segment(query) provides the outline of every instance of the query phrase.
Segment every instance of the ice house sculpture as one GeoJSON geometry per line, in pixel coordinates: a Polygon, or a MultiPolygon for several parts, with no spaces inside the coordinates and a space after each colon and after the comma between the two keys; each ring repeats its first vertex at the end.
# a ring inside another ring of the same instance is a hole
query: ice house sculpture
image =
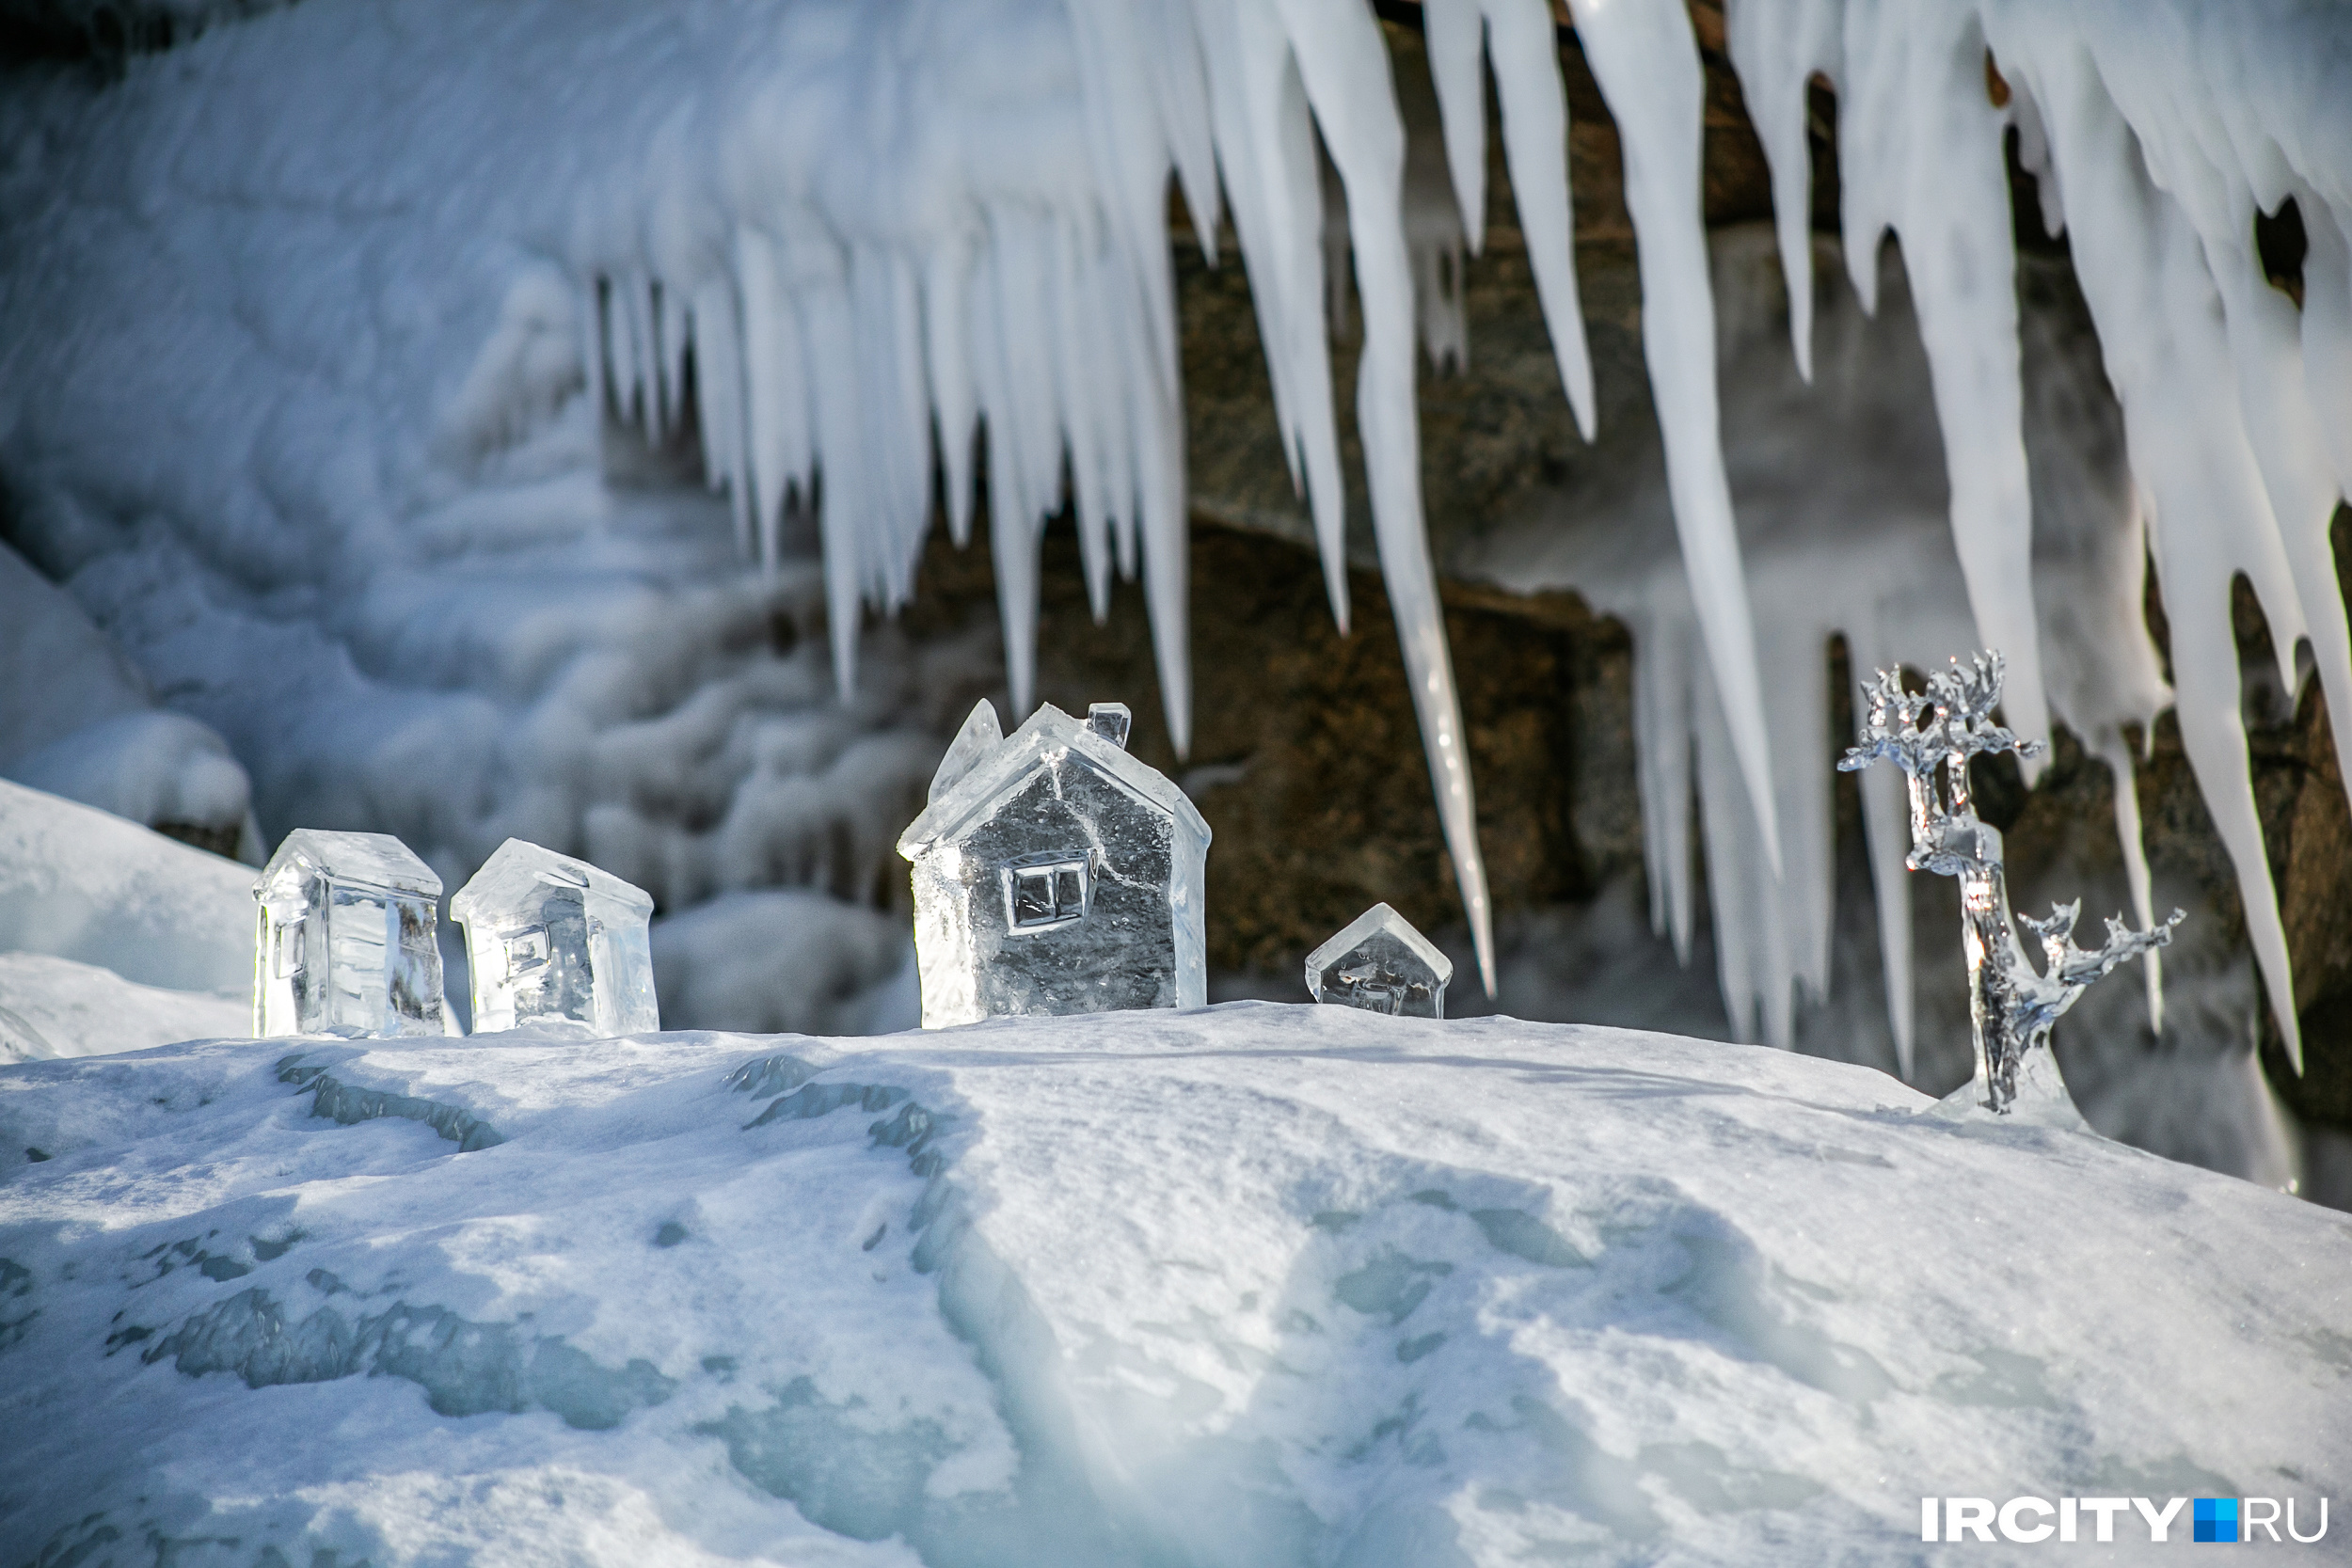
{"type": "Polygon", "coordinates": [[[993,705],[984,699],[976,705],[941,764],[927,807],[898,840],[898,851],[911,863],[924,1027],[939,1029],[989,1017],[1201,1006],[1206,1003],[1203,876],[1211,832],[1190,800],[1168,780],[1124,750],[1131,718],[1123,705],[1096,705],[1083,722],[1046,704],[1009,737],[1003,736],[993,705]]]}
{"type": "Polygon", "coordinates": [[[510,837],[451,901],[451,915],[465,927],[475,1034],[523,1027],[573,1026],[600,1038],[660,1029],[649,942],[650,894],[587,863],[510,837]]]}
{"type": "Polygon", "coordinates": [[[351,1037],[445,1034],[441,960],[436,931],[441,879],[395,836],[304,829],[289,832],[253,886],[259,908],[255,962],[254,1027],[256,1036],[336,1035],[351,1037]]]}
{"type": "Polygon", "coordinates": [[[1352,1006],[1391,1015],[1443,1019],[1445,990],[1453,973],[1453,962],[1388,903],[1377,903],[1310,954],[1305,961],[1306,985],[1316,1003],[1352,1006]]]}

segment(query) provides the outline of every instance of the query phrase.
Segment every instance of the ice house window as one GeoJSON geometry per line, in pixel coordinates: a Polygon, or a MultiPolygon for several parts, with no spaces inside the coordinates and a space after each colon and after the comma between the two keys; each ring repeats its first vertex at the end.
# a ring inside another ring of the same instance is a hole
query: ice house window
{"type": "Polygon", "coordinates": [[[1036,932],[1068,926],[1085,917],[1090,905],[1090,858],[1084,854],[1049,853],[1025,857],[1004,864],[1002,874],[1009,929],[1018,932],[1036,932]]]}

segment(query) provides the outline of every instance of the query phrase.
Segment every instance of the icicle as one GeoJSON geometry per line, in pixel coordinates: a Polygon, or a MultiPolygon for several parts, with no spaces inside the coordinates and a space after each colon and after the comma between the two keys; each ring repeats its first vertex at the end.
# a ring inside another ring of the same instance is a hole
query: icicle
{"type": "MultiPolygon", "coordinates": [[[[2153,881],[2145,847],[2136,785],[2136,771],[2130,747],[2119,731],[2110,731],[2096,737],[2090,750],[2107,765],[2113,779],[2115,821],[2132,902],[2139,929],[2153,927],[2153,881]]],[[[2160,956],[2153,951],[2146,955],[2145,993],[2152,1031],[2161,1038],[2164,1014],[2160,956]]]]}
{"type": "Polygon", "coordinates": [[[849,458],[864,467],[863,487],[871,515],[859,524],[866,550],[860,585],[875,607],[893,611],[908,599],[930,510],[930,410],[926,404],[920,312],[914,271],[895,248],[868,245],[852,251],[849,267],[850,318],[857,348],[854,377],[845,389],[853,392],[858,443],[849,458]]]}
{"type": "Polygon", "coordinates": [[[1690,963],[1694,917],[1690,826],[1692,800],[1692,751],[1694,721],[1692,707],[1688,608],[1671,617],[1661,610],[1633,616],[1635,703],[1633,715],[1645,867],[1653,931],[1671,934],[1678,962],[1690,963]]]}
{"type": "Polygon", "coordinates": [[[1495,981],[1492,927],[1463,729],[1422,516],[1420,486],[1410,268],[1401,233],[1403,135],[1381,40],[1370,12],[1347,0],[1287,0],[1283,7],[1303,81],[1347,192],[1350,232],[1364,324],[1357,404],[1377,546],[1422,728],[1446,842],[1453,855],[1485,987],[1492,996],[1495,981]]]}
{"type": "Polygon", "coordinates": [[[1485,228],[1486,141],[1483,70],[1486,23],[1478,0],[1425,0],[1422,9],[1430,76],[1441,115],[1448,168],[1467,243],[1474,255],[1481,249],[1485,228]]]}
{"type": "Polygon", "coordinates": [[[2148,182],[2133,134],[2083,56],[2026,61],[2067,186],[2076,267],[2124,410],[2133,465],[2149,495],[2152,529],[2169,623],[2176,699],[2184,743],[2217,831],[2234,863],[2250,938],[2292,1064],[2300,1071],[2301,1052],[2289,960],[2250,783],[2230,601],[2233,575],[2246,571],[2269,617],[2273,636],[2288,646],[2303,632],[2299,605],[2264,483],[2239,419],[2236,377],[2219,322],[2221,305],[2197,236],[2172,200],[2148,182]],[[2167,324],[2162,335],[2144,329],[2151,319],[2167,324]]]}
{"type": "Polygon", "coordinates": [[[1810,80],[1817,72],[1835,82],[1842,75],[1842,0],[1725,0],[1727,43],[1752,119],[1768,159],[1779,251],[1788,296],[1792,347],[1801,374],[1808,383],[1812,380],[1813,268],[1811,244],[1812,170],[1808,132],[1810,80]]]}
{"type": "MultiPolygon", "coordinates": [[[[2329,533],[2339,489],[2316,411],[2303,391],[2307,384],[2296,311],[2291,300],[2266,283],[2251,242],[2253,211],[2248,196],[2226,230],[2235,243],[2203,242],[2207,264],[2221,296],[2244,424],[2262,479],[2329,712],[2352,715],[2352,636],[2338,582],[2329,533]]],[[[2298,688],[2294,640],[2280,634],[2273,639],[2284,689],[2292,695],[2298,688]]],[[[2352,781],[2352,722],[2336,727],[2334,740],[2344,778],[2352,781]]]]}
{"type": "Polygon", "coordinates": [[[999,275],[1006,267],[1001,222],[993,216],[991,233],[977,256],[971,274],[973,362],[987,437],[992,554],[996,582],[1012,716],[1017,720],[1028,714],[1034,699],[1039,592],[1036,528],[1041,509],[1027,489],[1021,413],[1014,390],[1017,378],[1007,342],[1009,317],[999,275]]]}
{"type": "Polygon", "coordinates": [[[590,274],[585,279],[579,316],[582,336],[581,357],[587,379],[587,389],[593,423],[600,443],[610,409],[612,372],[610,328],[606,302],[609,284],[600,274],[590,274]]]}
{"type": "Polygon", "coordinates": [[[1249,274],[1283,444],[1295,485],[1303,485],[1313,522],[1334,618],[1343,633],[1349,626],[1345,564],[1345,498],[1340,471],[1328,344],[1323,323],[1324,272],[1321,182],[1306,89],[1296,62],[1271,7],[1245,2],[1231,8],[1228,28],[1212,29],[1207,59],[1220,146],[1234,150],[1221,161],[1237,233],[1249,274]]]}
{"type": "Polygon", "coordinates": [[[1104,401],[1107,388],[1097,384],[1093,375],[1107,345],[1092,339],[1080,324],[1082,277],[1076,237],[1066,223],[1055,225],[1048,242],[1047,334],[1055,380],[1060,391],[1073,507],[1080,541],[1082,566],[1092,618],[1099,626],[1107,621],[1112,564],[1107,508],[1116,502],[1106,494],[1101,420],[1109,414],[1104,401]]]}
{"type": "Polygon", "coordinates": [[[935,420],[950,536],[960,549],[970,543],[974,489],[972,451],[977,420],[965,313],[968,246],[961,238],[935,248],[928,260],[923,281],[924,346],[929,391],[935,420]]]}
{"type": "Polygon", "coordinates": [[[706,480],[712,488],[726,488],[739,551],[747,560],[755,559],[745,420],[742,331],[729,278],[718,277],[706,280],[695,293],[692,325],[706,480]]]}
{"type": "Polygon", "coordinates": [[[1540,0],[1487,0],[1489,47],[1502,113],[1502,132],[1519,223],[1564,389],[1584,439],[1593,440],[1597,426],[1593,378],[1574,264],[1565,100],[1549,8],[1540,0]]]}
{"type": "MultiPolygon", "coordinates": [[[[2296,193],[2308,241],[2303,268],[2305,293],[2300,321],[2305,390],[2318,418],[2342,494],[2352,497],[2352,200],[2339,210],[2330,207],[2307,186],[2296,193]]],[[[2345,771],[2346,786],[2352,789],[2352,770],[2345,771]]]]}
{"type": "MultiPolygon", "coordinates": [[[[1945,444],[1952,531],[1981,642],[2002,649],[2010,663],[2005,715],[2021,736],[2046,745],[2050,731],[2032,589],[2030,498],[2023,437],[2013,244],[2003,142],[2005,116],[1987,97],[1982,33],[1966,10],[1914,7],[1854,8],[1846,16],[1841,118],[1863,132],[1840,143],[1846,259],[1858,293],[1874,309],[1881,238],[1888,227],[1899,232],[1945,444]]],[[[2020,760],[2029,784],[2045,765],[2038,755],[2020,760]]]]}
{"type": "Polygon", "coordinates": [[[1702,635],[1724,700],[1731,738],[1770,863],[1777,874],[1781,863],[1780,835],[1772,809],[1771,774],[1754,631],[1720,445],[1712,299],[1699,197],[1702,78],[1688,17],[1678,0],[1578,0],[1574,12],[1587,57],[1623,136],[1626,196],[1637,235],[1645,352],[1660,418],[1673,509],[1702,635]]]}
{"type": "Polygon", "coordinates": [[[660,395],[656,404],[660,436],[665,438],[676,430],[684,412],[684,374],[688,336],[684,296],[680,289],[658,278],[653,281],[654,323],[659,346],[660,395]]]}
{"type": "Polygon", "coordinates": [[[737,270],[743,308],[741,331],[745,393],[746,468],[751,494],[746,507],[754,526],[757,560],[771,570],[776,564],[778,522],[789,474],[798,470],[794,459],[794,433],[806,429],[798,396],[800,375],[797,329],[792,328],[771,242],[756,230],[741,229],[736,235],[737,270]]]}
{"type": "Polygon", "coordinates": [[[818,508],[830,639],[836,689],[845,705],[853,696],[865,591],[868,582],[866,543],[875,530],[877,499],[871,492],[859,408],[860,345],[852,325],[851,285],[841,258],[806,245],[795,247],[795,288],[788,307],[797,316],[806,352],[807,384],[812,394],[815,467],[822,481],[818,508]]]}

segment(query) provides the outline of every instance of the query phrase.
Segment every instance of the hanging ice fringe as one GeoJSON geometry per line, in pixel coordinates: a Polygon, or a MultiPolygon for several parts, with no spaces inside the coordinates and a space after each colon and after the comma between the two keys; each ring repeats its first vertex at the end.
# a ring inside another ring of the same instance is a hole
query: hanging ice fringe
{"type": "MultiPolygon", "coordinates": [[[[1229,213],[1250,278],[1287,457],[1320,539],[1334,614],[1348,618],[1316,138],[1340,173],[1364,343],[1356,392],[1376,542],[1484,978],[1492,986],[1490,922],[1465,742],[1423,525],[1418,458],[1413,272],[1400,212],[1404,137],[1380,30],[1363,0],[1074,0],[1059,12],[1006,0],[993,27],[1027,30],[1073,78],[1084,129],[1009,182],[957,162],[926,139],[924,107],[844,70],[858,125],[925,148],[914,188],[878,199],[803,170],[762,185],[755,157],[698,152],[787,135],[803,107],[747,91],[731,126],[667,126],[647,189],[708,193],[580,223],[580,276],[597,281],[593,374],[613,408],[665,432],[681,418],[690,343],[707,473],[729,489],[747,547],[772,561],[786,508],[817,508],[840,684],[851,688],[861,608],[904,602],[930,515],[936,459],[956,536],[969,530],[974,433],[985,438],[993,541],[1015,705],[1033,701],[1039,523],[1063,504],[1065,463],[1096,613],[1115,569],[1144,573],[1169,728],[1189,741],[1183,425],[1164,193],[1172,171],[1207,245],[1229,213]]],[[[2004,135],[2014,130],[2052,225],[2065,224],[2121,403],[2171,623],[2178,706],[2189,755],[2239,874],[2254,945],[2292,1059],[2301,1060],[2287,958],[2250,789],[2228,613],[2233,575],[2253,581],[2291,686],[2296,642],[2308,637],[2333,711],[2352,714],[2352,650],[2326,538],[2332,504],[2352,480],[2352,100],[2311,64],[2352,49],[2352,11],[2272,0],[2217,8],[2181,0],[1726,0],[1729,45],[1771,166],[1799,364],[1811,368],[1806,85],[1818,73],[1839,93],[1848,272],[1869,303],[1882,235],[1899,234],[1930,362],[1951,482],[1950,520],[1978,633],[2014,660],[2008,716],[2023,736],[2047,737],[2055,696],[2037,643],[2004,135]],[[2300,306],[2265,282],[2252,223],[2292,199],[2308,236],[2300,306]]],[[[1717,429],[1713,314],[1699,194],[1702,73],[1681,0],[1576,0],[1569,10],[1621,135],[1645,298],[1644,334],[1702,665],[1695,706],[1643,674],[1645,800],[1670,818],[1688,735],[1723,759],[1707,812],[1753,822],[1757,865],[1715,874],[1778,880],[1788,823],[1776,806],[1759,663],[1717,429]]],[[[1569,404],[1589,434],[1594,402],[1573,270],[1561,81],[1548,0],[1427,0],[1429,56],[1468,243],[1475,250],[1485,220],[1483,61],[1492,71],[1518,214],[1569,404]]],[[[1788,1037],[1788,988],[1827,942],[1823,904],[1762,997],[1769,1037],[1788,1037]]],[[[1672,823],[1653,827],[1666,915],[1683,932],[1672,823]]],[[[914,26],[894,11],[862,24],[876,38],[914,26]]],[[[2146,869],[2132,844],[2135,902],[2150,916],[2146,869]]],[[[2352,722],[2336,737],[2352,778],[2352,722]]]]}

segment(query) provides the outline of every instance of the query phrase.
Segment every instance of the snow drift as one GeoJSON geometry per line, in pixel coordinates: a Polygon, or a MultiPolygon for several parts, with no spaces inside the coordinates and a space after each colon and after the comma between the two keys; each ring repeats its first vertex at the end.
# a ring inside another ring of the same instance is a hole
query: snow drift
{"type": "Polygon", "coordinates": [[[1952,1119],[1884,1074],[1759,1049],[1500,1020],[1421,1024],[1337,1008],[1249,1005],[1015,1022],[871,1042],[679,1034],[589,1044],[506,1034],[458,1043],[222,1042],[0,1069],[0,1420],[24,1434],[0,1482],[0,1547],[43,1560],[469,1562],[538,1554],[575,1562],[1495,1564],[1562,1553],[1602,1563],[1944,1560],[1917,1542],[1919,1497],[1952,1494],[2335,1495],[2352,1476],[2342,1305],[2352,1289],[2352,1224],[2344,1216],[2082,1134],[1952,1119]]]}

